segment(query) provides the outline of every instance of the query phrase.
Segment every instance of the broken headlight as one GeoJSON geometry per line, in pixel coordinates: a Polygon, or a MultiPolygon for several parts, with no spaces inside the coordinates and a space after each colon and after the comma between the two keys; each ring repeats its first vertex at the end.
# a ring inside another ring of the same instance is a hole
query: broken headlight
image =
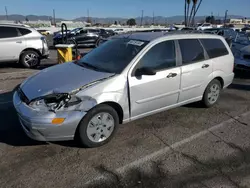
{"type": "Polygon", "coordinates": [[[30,102],[29,106],[34,109],[39,111],[46,110],[55,111],[66,105],[70,103],[71,99],[73,99],[69,94],[65,93],[59,94],[61,93],[57,93],[53,94],[50,94],[46,96],[38,98],[30,102]]]}

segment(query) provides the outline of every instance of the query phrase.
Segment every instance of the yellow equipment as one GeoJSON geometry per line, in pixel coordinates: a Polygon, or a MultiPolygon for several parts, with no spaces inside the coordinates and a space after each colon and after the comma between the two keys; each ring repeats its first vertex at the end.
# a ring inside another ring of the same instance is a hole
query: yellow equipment
{"type": "Polygon", "coordinates": [[[55,46],[57,49],[58,59],[58,63],[61,64],[61,63],[73,61],[73,57],[72,48],[76,47],[75,46],[74,44],[59,44],[55,46]]]}

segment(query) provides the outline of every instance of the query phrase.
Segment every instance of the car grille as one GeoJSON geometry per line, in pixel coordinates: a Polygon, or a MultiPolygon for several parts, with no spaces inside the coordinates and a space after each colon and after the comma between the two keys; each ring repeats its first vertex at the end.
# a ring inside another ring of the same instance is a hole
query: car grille
{"type": "Polygon", "coordinates": [[[29,104],[30,101],[29,100],[23,92],[21,88],[19,87],[17,90],[18,96],[20,97],[21,101],[27,104],[29,104]]]}

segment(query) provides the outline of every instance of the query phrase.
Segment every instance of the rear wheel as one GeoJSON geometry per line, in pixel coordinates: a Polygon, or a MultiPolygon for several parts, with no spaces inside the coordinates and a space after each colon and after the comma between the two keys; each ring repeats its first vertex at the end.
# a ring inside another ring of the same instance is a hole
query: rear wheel
{"type": "Polygon", "coordinates": [[[202,101],[205,106],[209,108],[210,107],[211,107],[216,104],[220,96],[221,88],[221,84],[219,80],[215,79],[216,80],[212,80],[208,85],[204,93],[202,101]]]}
{"type": "Polygon", "coordinates": [[[77,131],[78,137],[82,145],[89,148],[98,147],[107,143],[111,140],[115,133],[117,129],[117,127],[119,123],[119,118],[117,113],[113,108],[108,105],[99,105],[88,112],[85,116],[80,123],[77,131]]]}
{"type": "Polygon", "coordinates": [[[40,65],[40,57],[38,53],[34,51],[30,50],[28,51],[26,51],[22,53],[20,58],[20,62],[24,67],[29,68],[34,68],[40,65]]]}

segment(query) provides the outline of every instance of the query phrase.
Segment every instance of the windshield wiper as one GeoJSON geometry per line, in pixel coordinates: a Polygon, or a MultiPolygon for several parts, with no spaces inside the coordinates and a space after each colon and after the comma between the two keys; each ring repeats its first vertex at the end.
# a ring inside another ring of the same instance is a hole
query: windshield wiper
{"type": "Polygon", "coordinates": [[[94,66],[94,65],[84,62],[77,62],[76,60],[76,64],[77,64],[84,67],[89,68],[96,71],[105,72],[110,72],[102,68],[94,66]]]}

